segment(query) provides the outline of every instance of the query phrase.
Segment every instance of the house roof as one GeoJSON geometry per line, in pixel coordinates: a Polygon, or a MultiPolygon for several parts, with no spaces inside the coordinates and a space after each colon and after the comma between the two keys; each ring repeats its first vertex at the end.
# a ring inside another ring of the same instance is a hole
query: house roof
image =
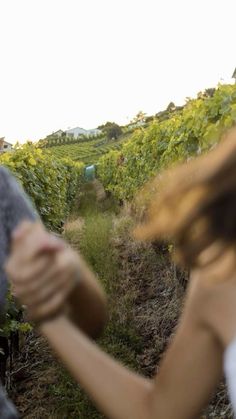
{"type": "Polygon", "coordinates": [[[92,135],[101,133],[102,132],[98,129],[93,129],[87,130],[79,127],[75,127],[77,128],[70,129],[66,131],[67,134],[82,135],[80,134],[88,135],[92,135]]]}
{"type": "Polygon", "coordinates": [[[74,127],[76,128],[69,129],[65,131],[61,130],[61,129],[54,132],[46,137],[46,138],[49,137],[61,134],[64,132],[68,135],[78,136],[81,135],[93,135],[101,133],[102,132],[98,129],[95,129],[87,130],[80,127],[74,127]]]}
{"type": "Polygon", "coordinates": [[[86,134],[87,131],[85,129],[78,127],[72,129],[66,130],[66,133],[71,134],[77,135],[80,134],[86,134]]]}
{"type": "Polygon", "coordinates": [[[93,129],[87,130],[87,134],[100,134],[102,131],[96,128],[97,129],[93,129]]]}
{"type": "Polygon", "coordinates": [[[53,135],[60,133],[62,133],[64,132],[60,129],[55,132],[53,132],[53,135]]]}
{"type": "Polygon", "coordinates": [[[8,145],[12,146],[13,144],[6,141],[5,142],[5,137],[1,137],[0,140],[0,142],[4,144],[4,145],[8,145]]]}
{"type": "Polygon", "coordinates": [[[232,78],[235,78],[236,80],[236,67],[233,73],[232,78]]]}
{"type": "Polygon", "coordinates": [[[49,137],[56,136],[62,134],[64,131],[60,129],[56,131],[51,133],[52,134],[47,135],[46,138],[49,137]]]}

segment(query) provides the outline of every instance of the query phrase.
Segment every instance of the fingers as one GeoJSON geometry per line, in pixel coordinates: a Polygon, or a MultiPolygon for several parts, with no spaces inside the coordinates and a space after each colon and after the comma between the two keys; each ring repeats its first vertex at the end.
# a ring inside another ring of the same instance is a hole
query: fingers
{"type": "Polygon", "coordinates": [[[15,230],[12,235],[12,253],[17,252],[19,259],[30,260],[36,257],[39,253],[44,252],[54,252],[66,246],[63,241],[57,237],[47,232],[44,227],[39,221],[35,223],[24,221],[15,230]]]}
{"type": "Polygon", "coordinates": [[[7,262],[5,266],[5,270],[12,284],[17,285],[19,288],[22,287],[27,289],[31,283],[36,285],[37,281],[37,278],[39,278],[49,269],[52,264],[52,258],[47,254],[42,254],[37,258],[30,263],[23,260],[19,260],[14,257],[10,258],[7,262]]]}
{"type": "Polygon", "coordinates": [[[55,308],[59,309],[59,302],[62,309],[69,294],[71,293],[77,282],[79,267],[79,256],[70,248],[63,244],[62,248],[53,253],[48,252],[40,253],[35,257],[28,260],[28,257],[18,257],[23,254],[19,249],[15,249],[12,256],[5,267],[11,281],[14,295],[18,298],[20,302],[28,307],[30,317],[35,320],[42,321],[41,317],[46,313],[50,314],[50,311],[54,312],[55,308]]]}
{"type": "Polygon", "coordinates": [[[68,294],[73,288],[75,284],[75,280],[73,280],[72,273],[70,275],[70,271],[68,268],[68,272],[61,272],[58,266],[54,262],[48,269],[36,278],[32,281],[30,278],[28,281],[13,283],[13,291],[16,296],[26,305],[35,305],[43,303],[48,300],[58,291],[64,292],[65,299],[67,298],[68,294]]]}
{"type": "Polygon", "coordinates": [[[75,274],[78,269],[78,256],[69,248],[65,248],[53,254],[41,254],[35,259],[33,263],[23,262],[25,263],[18,267],[14,260],[9,261],[6,266],[6,271],[9,276],[14,287],[22,296],[29,294],[35,294],[42,288],[46,287],[47,285],[51,287],[54,283],[59,285],[60,278],[64,278],[65,282],[69,277],[68,282],[73,282],[76,276],[75,274]]]}
{"type": "Polygon", "coordinates": [[[52,298],[44,303],[37,306],[32,309],[32,307],[31,306],[27,307],[30,320],[40,323],[41,323],[48,320],[53,317],[58,315],[61,311],[64,305],[64,297],[63,293],[59,292],[56,293],[56,294],[52,296],[52,298]]]}
{"type": "Polygon", "coordinates": [[[16,240],[15,241],[19,240],[33,228],[38,224],[40,223],[32,222],[25,220],[18,224],[18,225],[15,229],[12,234],[12,239],[16,240]]]}
{"type": "Polygon", "coordinates": [[[12,235],[12,243],[11,254],[6,264],[5,268],[12,285],[13,292],[22,304],[27,306],[29,313],[31,319],[40,322],[62,310],[65,305],[67,297],[72,291],[77,281],[79,266],[79,259],[76,253],[70,248],[60,239],[47,232],[42,224],[39,222],[34,223],[25,221],[16,228],[12,235]]]}
{"type": "Polygon", "coordinates": [[[20,300],[22,299],[24,304],[28,304],[28,301],[25,301],[25,298],[34,298],[34,294],[37,294],[40,288],[44,286],[44,284],[47,280],[47,273],[54,270],[54,266],[51,259],[48,255],[42,255],[32,264],[23,264],[17,273],[16,269],[16,265],[9,263],[6,267],[6,271],[11,281],[12,287],[12,291],[20,300]]]}

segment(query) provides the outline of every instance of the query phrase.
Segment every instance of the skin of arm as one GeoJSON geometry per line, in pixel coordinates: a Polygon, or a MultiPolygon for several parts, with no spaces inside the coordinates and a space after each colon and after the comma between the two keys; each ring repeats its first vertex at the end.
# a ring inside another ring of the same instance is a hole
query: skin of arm
{"type": "MultiPolygon", "coordinates": [[[[157,376],[154,380],[148,380],[128,370],[103,352],[81,332],[71,320],[73,316],[73,310],[69,317],[61,314],[53,319],[48,320],[45,314],[53,310],[55,306],[60,308],[64,300],[66,287],[71,274],[71,265],[74,266],[74,255],[71,250],[59,249],[52,255],[50,248],[54,246],[45,234],[36,234],[34,229],[33,234],[26,234],[24,239],[16,239],[13,253],[8,266],[8,272],[11,279],[16,288],[16,293],[23,304],[28,304],[31,315],[42,321],[40,329],[63,362],[92,398],[100,409],[110,418],[121,419],[187,419],[196,418],[205,404],[216,385],[221,375],[222,355],[222,348],[211,326],[206,323],[205,319],[209,317],[209,306],[213,306],[215,312],[214,300],[208,298],[211,293],[202,286],[201,281],[192,280],[184,310],[177,332],[164,358],[157,376]],[[45,296],[45,289],[53,284],[55,277],[54,297],[47,292],[47,299],[38,297],[45,296]],[[49,260],[45,260],[45,256],[39,255],[39,248],[47,253],[49,260]],[[52,272],[48,273],[50,269],[48,262],[51,266],[52,272]],[[36,298],[36,304],[31,301],[36,298]]],[[[84,316],[89,311],[84,305],[84,316]]],[[[75,290],[79,283],[73,289],[75,301],[76,295],[75,290]]],[[[87,292],[91,301],[91,293],[87,292]]],[[[98,292],[93,289],[92,294],[98,292]]],[[[78,308],[74,302],[74,307],[78,308]]]]}
{"type": "Polygon", "coordinates": [[[110,419],[185,419],[197,418],[216,386],[221,376],[222,354],[222,347],[214,334],[199,320],[200,316],[195,315],[193,310],[201,309],[201,301],[196,301],[193,294],[188,300],[176,334],[162,361],[159,372],[153,380],[146,379],[139,375],[130,371],[102,351],[71,323],[65,317],[61,316],[51,322],[45,322],[40,327],[41,332],[45,335],[53,349],[64,363],[74,377],[83,387],[98,407],[110,419]]]}
{"type": "Polygon", "coordinates": [[[69,295],[67,299],[67,314],[71,321],[84,332],[93,338],[99,337],[107,320],[107,303],[105,294],[103,290],[92,271],[88,267],[83,259],[79,256],[79,280],[73,291],[69,295]]]}
{"type": "Polygon", "coordinates": [[[105,294],[100,284],[93,273],[87,266],[83,259],[64,242],[46,231],[41,223],[37,223],[23,222],[15,231],[12,238],[12,249],[11,254],[5,266],[6,271],[12,284],[13,291],[28,308],[29,316],[32,320],[37,322],[39,318],[43,318],[52,317],[63,310],[75,324],[91,337],[95,338],[99,336],[105,324],[107,317],[107,307],[105,294]]]}

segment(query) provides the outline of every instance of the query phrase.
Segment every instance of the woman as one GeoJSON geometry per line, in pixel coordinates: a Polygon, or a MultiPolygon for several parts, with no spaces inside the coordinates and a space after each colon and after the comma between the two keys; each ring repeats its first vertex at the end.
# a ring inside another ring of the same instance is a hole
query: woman
{"type": "MultiPolygon", "coordinates": [[[[86,282],[86,276],[81,265],[81,259],[59,241],[57,247],[51,235],[45,231],[41,225],[25,223],[16,230],[12,242],[12,254],[7,264],[6,269],[18,297],[23,304],[27,305],[30,317],[38,322],[39,329],[73,375],[85,389],[98,407],[107,417],[117,419],[188,419],[198,417],[222,375],[223,352],[236,336],[236,257],[235,252],[236,230],[236,129],[229,132],[223,142],[207,156],[202,157],[164,176],[157,196],[153,196],[149,220],[147,224],[137,229],[136,236],[148,239],[169,238],[176,243],[176,255],[180,263],[190,268],[192,272],[184,310],[175,336],[162,362],[157,376],[151,381],[128,370],[103,352],[71,321],[67,314],[65,303],[68,293],[64,278],[70,279],[70,291],[76,281],[86,282]],[[53,241],[56,251],[48,253],[48,249],[53,241]],[[74,261],[68,264],[68,259],[74,261]]],[[[225,366],[229,358],[227,349],[225,366]]]]}

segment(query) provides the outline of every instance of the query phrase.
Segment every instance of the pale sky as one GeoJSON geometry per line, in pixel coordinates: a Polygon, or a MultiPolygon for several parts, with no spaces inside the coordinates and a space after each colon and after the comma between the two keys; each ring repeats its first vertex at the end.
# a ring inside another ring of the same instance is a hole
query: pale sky
{"type": "Polygon", "coordinates": [[[231,76],[236,66],[236,27],[235,20],[236,0],[0,0],[0,137],[4,136],[10,142],[40,139],[55,130],[72,128],[78,126],[88,129],[109,121],[125,124],[141,110],[150,115],[164,109],[171,100],[180,105],[187,96],[194,97],[197,92],[206,88],[216,86],[218,82],[232,82],[231,76]]]}

